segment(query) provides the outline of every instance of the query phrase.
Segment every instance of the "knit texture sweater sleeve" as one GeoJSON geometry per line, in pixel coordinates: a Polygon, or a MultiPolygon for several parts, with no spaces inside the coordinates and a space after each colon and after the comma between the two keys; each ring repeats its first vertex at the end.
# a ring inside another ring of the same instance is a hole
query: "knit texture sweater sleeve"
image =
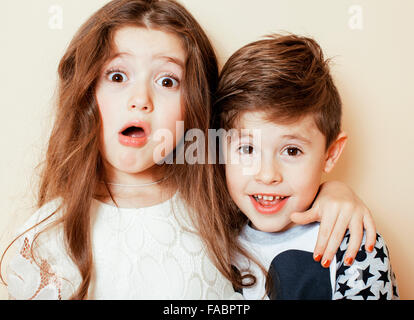
{"type": "Polygon", "coordinates": [[[74,274],[78,278],[77,272],[67,255],[63,245],[62,229],[53,225],[59,215],[58,208],[60,203],[59,199],[46,204],[34,213],[17,233],[18,238],[13,247],[15,252],[7,266],[6,271],[6,277],[9,299],[28,300],[55,300],[70,297],[74,290],[73,283],[66,280],[74,274]],[[65,269],[66,278],[58,274],[58,266],[63,264],[72,266],[65,269]]]}

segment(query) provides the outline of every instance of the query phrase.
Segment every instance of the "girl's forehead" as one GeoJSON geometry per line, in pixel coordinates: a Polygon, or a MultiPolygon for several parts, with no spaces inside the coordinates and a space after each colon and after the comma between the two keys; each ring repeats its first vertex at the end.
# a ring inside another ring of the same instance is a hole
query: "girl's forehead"
{"type": "Polygon", "coordinates": [[[123,57],[130,57],[162,59],[175,63],[182,67],[184,66],[186,58],[186,53],[181,39],[178,35],[160,30],[141,27],[128,26],[117,30],[114,35],[113,53],[112,58],[123,57]]]}

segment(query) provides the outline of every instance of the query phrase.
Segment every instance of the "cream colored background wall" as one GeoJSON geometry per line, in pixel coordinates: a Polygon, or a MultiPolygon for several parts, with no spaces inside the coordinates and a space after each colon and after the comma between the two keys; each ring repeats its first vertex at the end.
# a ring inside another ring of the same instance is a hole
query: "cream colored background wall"
{"type": "MultiPolygon", "coordinates": [[[[350,138],[342,159],[329,178],[339,179],[349,184],[371,209],[379,231],[386,239],[391,254],[392,264],[398,280],[401,299],[414,299],[414,243],[412,233],[414,222],[412,199],[414,175],[414,132],[413,128],[414,106],[414,62],[413,23],[410,16],[414,10],[414,1],[410,0],[258,0],[254,1],[240,0],[180,0],[200,22],[215,45],[221,64],[239,47],[262,36],[273,32],[288,31],[314,37],[323,47],[327,56],[334,57],[333,74],[343,98],[344,106],[343,126],[350,138]]],[[[37,178],[34,169],[42,156],[51,124],[50,109],[53,101],[57,64],[74,33],[90,14],[108,1],[102,0],[2,0],[0,6],[0,59],[1,63],[0,92],[1,122],[0,129],[0,251],[4,249],[11,237],[11,231],[22,223],[32,211],[37,178]]],[[[0,286],[0,300],[7,297],[6,289],[0,286]]]]}

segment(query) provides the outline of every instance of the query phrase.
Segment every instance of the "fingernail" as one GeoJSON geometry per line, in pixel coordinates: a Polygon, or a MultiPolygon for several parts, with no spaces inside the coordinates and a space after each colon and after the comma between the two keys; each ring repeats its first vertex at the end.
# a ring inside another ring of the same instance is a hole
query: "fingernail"
{"type": "Polygon", "coordinates": [[[330,264],[330,260],[328,259],[327,259],[323,261],[322,264],[323,267],[328,268],[330,264]]]}
{"type": "Polygon", "coordinates": [[[371,252],[372,252],[374,247],[375,246],[371,245],[368,247],[368,251],[371,252]]]}
{"type": "Polygon", "coordinates": [[[350,257],[345,259],[345,264],[349,266],[353,263],[353,258],[350,257]]]}
{"type": "Polygon", "coordinates": [[[314,260],[317,262],[319,262],[321,260],[322,256],[321,254],[318,254],[314,256],[314,260]]]}

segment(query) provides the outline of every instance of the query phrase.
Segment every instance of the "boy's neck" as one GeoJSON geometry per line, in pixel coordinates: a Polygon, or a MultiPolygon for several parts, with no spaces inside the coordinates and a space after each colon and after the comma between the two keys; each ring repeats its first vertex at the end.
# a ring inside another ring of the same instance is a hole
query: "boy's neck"
{"type": "MultiPolygon", "coordinates": [[[[272,231],[271,233],[275,233],[284,232],[298,225],[292,221],[291,222],[282,228],[281,229],[272,231]]],[[[261,231],[261,230],[255,227],[249,219],[248,225],[252,228],[256,230],[261,231]]]]}

